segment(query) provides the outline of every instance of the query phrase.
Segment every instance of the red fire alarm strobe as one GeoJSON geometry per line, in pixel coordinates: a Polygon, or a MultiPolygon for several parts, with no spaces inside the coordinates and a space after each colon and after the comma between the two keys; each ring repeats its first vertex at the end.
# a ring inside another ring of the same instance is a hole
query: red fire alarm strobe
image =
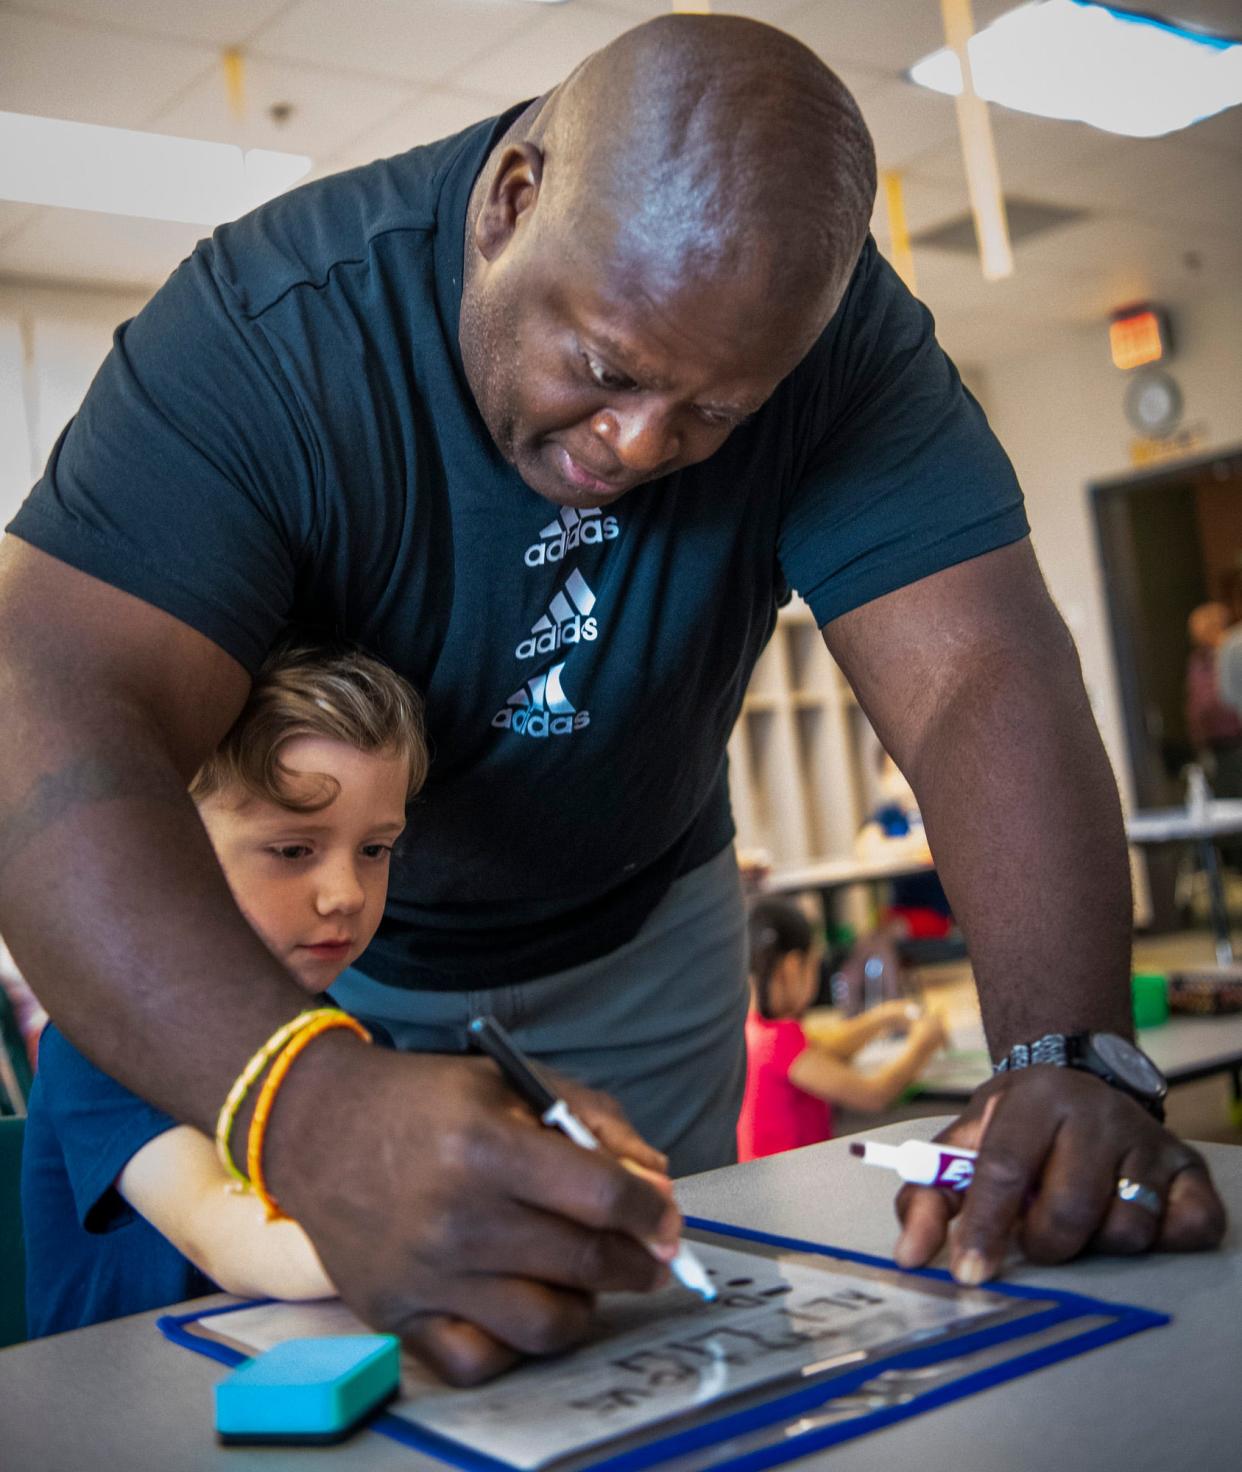
{"type": "Polygon", "coordinates": [[[1128,370],[1157,362],[1169,355],[1171,351],[1167,318],[1163,310],[1148,303],[1125,308],[1113,314],[1109,329],[1109,337],[1112,360],[1117,369],[1128,370]]]}

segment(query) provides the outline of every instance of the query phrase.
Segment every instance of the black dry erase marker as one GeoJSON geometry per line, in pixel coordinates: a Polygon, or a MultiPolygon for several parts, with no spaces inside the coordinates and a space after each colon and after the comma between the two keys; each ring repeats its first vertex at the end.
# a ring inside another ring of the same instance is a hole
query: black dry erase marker
{"type": "MultiPolygon", "coordinates": [[[[600,1142],[589,1128],[573,1114],[566,1101],[555,1092],[533,1063],[519,1049],[504,1027],[491,1015],[473,1018],[467,1029],[470,1039],[496,1063],[508,1083],[545,1125],[558,1128],[577,1145],[590,1150],[601,1149],[600,1142]]],[[[716,1297],[716,1290],[707,1272],[687,1244],[683,1242],[668,1266],[681,1283],[710,1301],[716,1297]]]]}

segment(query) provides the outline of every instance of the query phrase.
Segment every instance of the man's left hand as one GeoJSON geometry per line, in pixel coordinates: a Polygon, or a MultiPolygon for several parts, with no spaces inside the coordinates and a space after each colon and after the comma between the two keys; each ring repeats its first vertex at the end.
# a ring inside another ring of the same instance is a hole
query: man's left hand
{"type": "Polygon", "coordinates": [[[1187,1251],[1214,1248],[1221,1242],[1227,1219],[1202,1156],[1167,1130],[1130,1097],[1090,1075],[1073,1069],[1043,1065],[1001,1074],[977,1090],[967,1111],[936,1139],[980,1150],[971,1187],[960,1196],[933,1188],[905,1186],[896,1198],[903,1228],[894,1256],[903,1267],[923,1266],[939,1251],[949,1236],[950,1220],[960,1212],[950,1246],[950,1268],[957,1281],[975,1285],[998,1274],[1014,1234],[1028,1260],[1044,1263],[1064,1262],[1087,1250],[1131,1254],[1155,1250],[1187,1251]],[[1124,1181],[1143,1188],[1123,1199],[1118,1183],[1124,1181]]]}

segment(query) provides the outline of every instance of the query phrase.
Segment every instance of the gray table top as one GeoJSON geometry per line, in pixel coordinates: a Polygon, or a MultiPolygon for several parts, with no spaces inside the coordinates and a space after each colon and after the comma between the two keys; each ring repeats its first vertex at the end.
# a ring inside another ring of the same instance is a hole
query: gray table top
{"type": "MultiPolygon", "coordinates": [[[[1173,1085],[1242,1067],[1242,1013],[1208,1017],[1174,1016],[1157,1027],[1138,1029],[1138,1041],[1173,1085]]],[[[943,1101],[965,1101],[991,1074],[991,1064],[981,1023],[971,1027],[956,1025],[951,1029],[952,1049],[929,1060],[919,1074],[918,1083],[925,1092],[943,1101]]],[[[875,1063],[899,1051],[901,1039],[883,1052],[874,1045],[867,1058],[875,1063]]]]}
{"type": "MultiPolygon", "coordinates": [[[[1237,1472],[1242,1426],[1242,1148],[1207,1144],[1202,1147],[1232,1215],[1221,1252],[1136,1259],[1096,1258],[1057,1268],[1018,1267],[1010,1275],[1020,1282],[1055,1286],[1170,1313],[1173,1322],[810,1457],[798,1464],[849,1472],[896,1472],[948,1468],[958,1472],[1181,1472],[1237,1472]]],[[[115,1472],[306,1472],[311,1466],[353,1472],[421,1472],[440,1465],[373,1433],[363,1433],[342,1447],[316,1450],[219,1448],[213,1440],[211,1387],[226,1371],[208,1359],[165,1344],[146,1314],[0,1352],[0,1462],[7,1472],[115,1472]]],[[[678,1195],[689,1213],[887,1256],[894,1243],[891,1176],[852,1161],[842,1140],[681,1181],[678,1195]]],[[[930,1136],[944,1121],[921,1120],[868,1133],[871,1138],[930,1136]]]]}
{"type": "Polygon", "coordinates": [[[1203,838],[1214,838],[1242,832],[1242,800],[1217,800],[1208,801],[1200,810],[1184,807],[1141,810],[1131,815],[1126,822],[1127,839],[1132,843],[1156,843],[1203,838]]]}

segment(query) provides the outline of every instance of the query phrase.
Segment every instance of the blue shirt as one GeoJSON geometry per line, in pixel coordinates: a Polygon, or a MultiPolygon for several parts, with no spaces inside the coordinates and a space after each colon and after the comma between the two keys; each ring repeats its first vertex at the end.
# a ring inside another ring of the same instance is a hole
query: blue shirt
{"type": "Polygon", "coordinates": [[[862,603],[1027,534],[1020,492],[1007,459],[935,338],[933,322],[868,240],[838,311],[806,358],[709,460],[638,488],[601,512],[558,508],[528,488],[492,443],[464,376],[458,339],[466,208],[475,176],[518,109],[453,137],[292,191],[204,240],[135,319],[119,327],[113,348],[10,530],[47,553],[166,611],[208,637],[252,672],[281,634],[350,639],[390,663],[425,694],[434,764],[393,870],[386,918],[360,969],[392,985],[460,990],[530,980],[604,955],[632,937],[676,876],[714,856],[732,837],[725,750],[751,672],[791,587],[808,602],[820,626],[862,603]]]}
{"type": "Polygon", "coordinates": [[[22,1165],[22,1211],[26,1246],[28,1335],[35,1338],[170,1304],[218,1290],[215,1285],[121,1197],[114,1184],[130,1159],[147,1143],[177,1124],[173,1119],[150,1106],[91,1064],[51,1023],[43,1031],[24,1138],[22,1165]]]}

